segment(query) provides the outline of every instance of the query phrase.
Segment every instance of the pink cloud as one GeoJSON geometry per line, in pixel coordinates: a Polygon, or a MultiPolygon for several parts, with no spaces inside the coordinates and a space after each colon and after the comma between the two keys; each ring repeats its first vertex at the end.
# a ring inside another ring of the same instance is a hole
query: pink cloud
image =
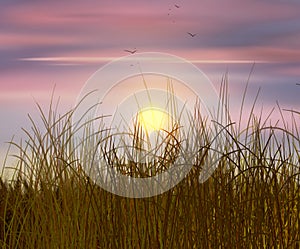
{"type": "Polygon", "coordinates": [[[30,33],[0,33],[0,46],[6,47],[7,48],[20,47],[35,46],[43,44],[42,45],[44,46],[56,44],[65,45],[71,44],[78,43],[82,42],[82,38],[80,42],[80,37],[76,37],[76,39],[70,35],[66,36],[60,35],[40,34],[30,33]]]}

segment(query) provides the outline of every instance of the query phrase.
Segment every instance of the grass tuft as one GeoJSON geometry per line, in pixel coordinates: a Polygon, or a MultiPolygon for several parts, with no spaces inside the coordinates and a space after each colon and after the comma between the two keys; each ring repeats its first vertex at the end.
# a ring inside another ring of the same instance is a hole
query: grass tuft
{"type": "MultiPolygon", "coordinates": [[[[86,124],[84,138],[81,142],[80,152],[76,146],[72,121],[73,110],[61,116],[51,104],[47,115],[38,104],[43,129],[39,128],[34,120],[29,116],[32,126],[30,131],[24,130],[28,140],[20,144],[14,142],[10,143],[19,149],[18,160],[13,179],[9,182],[0,179],[0,247],[5,248],[300,248],[300,146],[299,125],[295,119],[300,116],[298,111],[290,111],[293,120],[291,129],[285,122],[284,127],[269,124],[269,117],[265,120],[254,114],[254,104],[248,119],[246,127],[242,128],[241,119],[237,125],[231,119],[229,112],[220,114],[222,122],[215,121],[215,125],[220,126],[225,135],[217,151],[212,151],[210,146],[214,138],[206,124],[206,118],[201,116],[200,107],[196,107],[190,124],[197,129],[197,139],[194,144],[198,149],[191,172],[178,185],[163,194],[149,198],[137,199],[126,198],[111,194],[98,186],[87,176],[83,159],[92,156],[91,147],[99,148],[108,164],[118,169],[121,173],[134,177],[148,177],[165,171],[176,158],[183,142],[176,134],[180,126],[176,126],[165,136],[163,153],[157,160],[138,163],[128,157],[116,156],[114,140],[107,130],[93,132],[90,125],[86,124]],[[209,179],[203,183],[199,182],[199,177],[208,158],[208,153],[217,153],[220,158],[217,168],[209,179]]],[[[140,146],[145,138],[140,132],[141,127],[136,124],[132,133],[132,148],[137,147],[148,151],[140,146]]],[[[220,89],[220,103],[229,109],[228,84],[225,76],[220,89]]]]}

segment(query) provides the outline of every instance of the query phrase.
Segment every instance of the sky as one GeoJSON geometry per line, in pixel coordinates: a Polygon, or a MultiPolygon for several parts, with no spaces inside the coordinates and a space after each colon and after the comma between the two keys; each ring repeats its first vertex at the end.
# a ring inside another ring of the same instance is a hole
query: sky
{"type": "Polygon", "coordinates": [[[217,90],[223,77],[227,73],[229,81],[229,91],[233,114],[237,112],[248,77],[254,64],[254,69],[250,77],[250,83],[247,93],[246,105],[250,106],[259,88],[261,88],[259,103],[267,113],[278,103],[285,109],[300,109],[300,86],[295,85],[300,82],[300,2],[296,0],[246,0],[242,1],[192,0],[159,0],[147,1],[143,0],[83,1],[7,1],[0,2],[0,166],[9,140],[14,136],[17,141],[24,137],[21,128],[30,129],[28,114],[38,119],[36,102],[47,110],[53,89],[56,98],[60,97],[59,111],[63,112],[73,107],[82,87],[93,73],[111,60],[128,55],[125,49],[141,52],[161,52],[179,56],[193,63],[209,77],[217,90]],[[193,38],[187,32],[196,34],[193,38]]]}

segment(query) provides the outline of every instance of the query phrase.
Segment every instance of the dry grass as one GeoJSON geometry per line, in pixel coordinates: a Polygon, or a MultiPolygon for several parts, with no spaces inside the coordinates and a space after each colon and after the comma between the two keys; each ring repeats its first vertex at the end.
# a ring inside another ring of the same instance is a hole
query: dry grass
{"type": "MultiPolygon", "coordinates": [[[[229,115],[222,117],[228,125],[223,128],[227,138],[222,146],[221,157],[216,172],[205,182],[200,184],[198,178],[212,138],[208,136],[199,113],[195,112],[195,124],[200,125],[199,133],[202,140],[207,144],[199,148],[196,163],[187,177],[172,189],[160,195],[149,198],[133,199],[117,196],[105,191],[92,182],[90,178],[85,175],[74,148],[72,125],[72,111],[62,116],[57,116],[51,105],[48,116],[41,111],[41,117],[45,128],[43,133],[32,119],[32,131],[26,131],[28,139],[24,145],[14,144],[20,151],[14,179],[9,182],[0,181],[0,243],[2,248],[300,248],[300,186],[299,182],[300,168],[299,146],[300,138],[295,119],[291,129],[267,125],[267,122],[251,113],[247,127],[243,131],[239,125],[232,124],[229,115]]],[[[227,84],[222,84],[220,92],[221,101],[228,107],[227,84]]],[[[125,174],[133,175],[137,172],[122,164],[125,174]]],[[[120,166],[120,161],[109,158],[116,167],[120,166]]],[[[110,156],[110,146],[103,152],[110,156]]],[[[300,115],[296,111],[292,115],[300,115]]],[[[175,142],[169,141],[173,147],[175,142]]]]}

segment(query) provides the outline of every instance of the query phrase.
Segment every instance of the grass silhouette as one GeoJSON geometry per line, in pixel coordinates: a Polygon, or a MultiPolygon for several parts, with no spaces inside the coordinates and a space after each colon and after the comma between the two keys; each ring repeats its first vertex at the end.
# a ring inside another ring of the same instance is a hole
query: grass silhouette
{"type": "MultiPolygon", "coordinates": [[[[156,165],[157,174],[174,159],[180,146],[180,141],[176,139],[177,126],[171,131],[165,152],[160,161],[156,161],[142,172],[140,165],[113,156],[114,149],[112,137],[102,137],[103,131],[95,133],[91,131],[89,124],[85,124],[86,138],[80,151],[76,150],[72,120],[74,109],[60,117],[51,103],[47,116],[38,105],[44,128],[43,132],[30,117],[33,130],[25,131],[27,138],[24,144],[11,143],[19,149],[18,163],[15,167],[15,175],[11,181],[0,180],[0,247],[5,248],[300,248],[300,185],[299,180],[300,168],[299,143],[300,145],[299,126],[294,118],[292,128],[267,125],[268,121],[250,112],[246,128],[242,128],[241,123],[235,124],[231,121],[229,113],[220,114],[225,124],[222,128],[226,135],[222,145],[222,150],[214,153],[221,154],[217,169],[207,181],[199,183],[199,176],[209,151],[212,138],[199,109],[195,108],[191,125],[198,126],[199,149],[192,169],[184,179],[172,189],[160,195],[139,199],[118,196],[104,190],[92,181],[86,173],[79,157],[90,156],[84,149],[100,140],[105,141],[102,152],[108,161],[122,173],[130,176],[141,177],[151,176],[151,166],[156,165]]],[[[228,84],[225,77],[220,89],[220,102],[228,108],[228,84]]],[[[137,124],[134,139],[139,139],[139,128],[137,124]]],[[[291,111],[291,115],[299,115],[299,112],[291,111]]]]}

